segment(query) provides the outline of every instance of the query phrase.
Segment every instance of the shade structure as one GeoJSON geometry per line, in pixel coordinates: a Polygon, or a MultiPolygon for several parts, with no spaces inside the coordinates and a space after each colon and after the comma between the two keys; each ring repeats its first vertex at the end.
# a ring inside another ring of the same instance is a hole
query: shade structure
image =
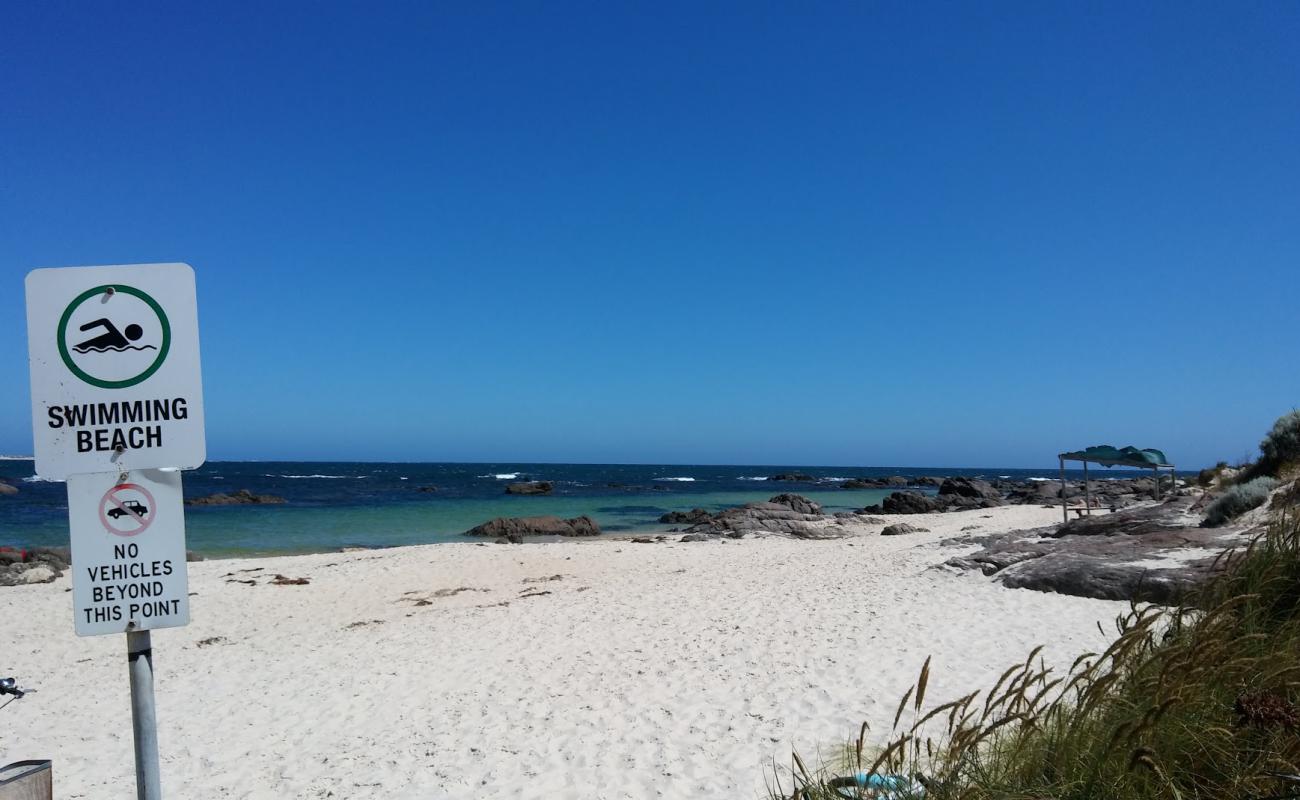
{"type": "Polygon", "coordinates": [[[1108,445],[1095,445],[1082,450],[1058,454],[1062,486],[1061,491],[1063,521],[1068,521],[1068,499],[1066,495],[1065,461],[1079,461],[1083,463],[1085,504],[1086,513],[1091,514],[1091,502],[1088,475],[1088,463],[1096,463],[1107,467],[1122,466],[1152,469],[1155,478],[1154,497],[1159,500],[1160,494],[1159,470],[1167,467],[1173,474],[1174,467],[1163,451],[1151,448],[1142,449],[1130,446],[1119,448],[1108,445]]]}

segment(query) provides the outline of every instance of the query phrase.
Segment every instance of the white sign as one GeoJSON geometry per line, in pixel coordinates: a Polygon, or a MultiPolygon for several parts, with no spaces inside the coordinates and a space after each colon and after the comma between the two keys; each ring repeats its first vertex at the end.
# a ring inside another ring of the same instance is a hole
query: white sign
{"type": "Polygon", "coordinates": [[[206,457],[194,271],[186,264],[148,265],[36,269],[25,279],[36,473],[47,480],[62,480],[75,473],[102,473],[163,467],[190,469],[200,466],[206,457]]]}
{"type": "Polygon", "coordinates": [[[76,634],[86,636],[187,625],[190,620],[181,475],[178,471],[136,470],[122,481],[117,473],[69,475],[67,481],[73,579],[73,608],[76,634]]]}

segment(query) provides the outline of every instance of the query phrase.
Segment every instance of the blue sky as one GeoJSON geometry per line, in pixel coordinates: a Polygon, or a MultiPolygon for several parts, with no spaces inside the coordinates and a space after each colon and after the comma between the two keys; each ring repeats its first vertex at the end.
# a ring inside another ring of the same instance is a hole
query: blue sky
{"type": "Polygon", "coordinates": [[[1060,450],[1098,443],[1162,447],[1182,465],[1245,456],[1276,417],[1300,403],[1296,301],[1300,239],[1300,3],[880,3],[814,4],[432,4],[7,4],[0,16],[0,286],[0,452],[31,451],[22,278],[34,266],[188,261],[198,274],[210,458],[254,458],[1048,466],[1060,450]]]}

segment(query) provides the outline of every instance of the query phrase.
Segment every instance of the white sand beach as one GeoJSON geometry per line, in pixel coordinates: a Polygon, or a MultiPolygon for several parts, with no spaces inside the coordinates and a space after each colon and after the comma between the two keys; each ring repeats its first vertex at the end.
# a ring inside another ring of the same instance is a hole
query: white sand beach
{"type": "MultiPolygon", "coordinates": [[[[1106,644],[1096,622],[1109,623],[1127,604],[1003,588],[980,576],[928,569],[961,550],[937,544],[970,524],[991,532],[1059,521],[1060,510],[1015,506],[906,518],[933,532],[881,538],[878,525],[853,538],[825,541],[755,538],[724,542],[639,544],[617,539],[518,545],[463,543],[337,554],[191,563],[192,625],[153,633],[164,792],[174,798],[755,798],[774,759],[788,763],[792,743],[807,755],[856,734],[863,719],[883,739],[901,694],[913,683],[927,655],[934,656],[929,696],[939,701],[986,685],[1038,643],[1050,665],[1106,644]],[[272,585],[269,577],[309,578],[308,585],[272,585]]],[[[74,637],[67,575],[53,583],[0,590],[5,631],[0,670],[40,689],[0,712],[0,758],[54,758],[56,797],[121,798],[133,794],[132,744],[124,636],[74,637]]]]}

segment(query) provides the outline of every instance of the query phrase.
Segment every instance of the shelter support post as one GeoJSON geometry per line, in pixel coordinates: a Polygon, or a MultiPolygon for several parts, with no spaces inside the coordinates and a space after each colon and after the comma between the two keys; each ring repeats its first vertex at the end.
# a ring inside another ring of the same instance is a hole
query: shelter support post
{"type": "Polygon", "coordinates": [[[1062,507],[1063,523],[1068,522],[1067,498],[1064,463],[1064,458],[1059,457],[1058,459],[1060,470],[1061,485],[1060,492],[1062,507]]]}
{"type": "Polygon", "coordinates": [[[1087,460],[1083,462],[1084,482],[1085,506],[1088,510],[1084,513],[1091,517],[1091,510],[1092,506],[1090,498],[1090,494],[1088,470],[1087,460]]]}

